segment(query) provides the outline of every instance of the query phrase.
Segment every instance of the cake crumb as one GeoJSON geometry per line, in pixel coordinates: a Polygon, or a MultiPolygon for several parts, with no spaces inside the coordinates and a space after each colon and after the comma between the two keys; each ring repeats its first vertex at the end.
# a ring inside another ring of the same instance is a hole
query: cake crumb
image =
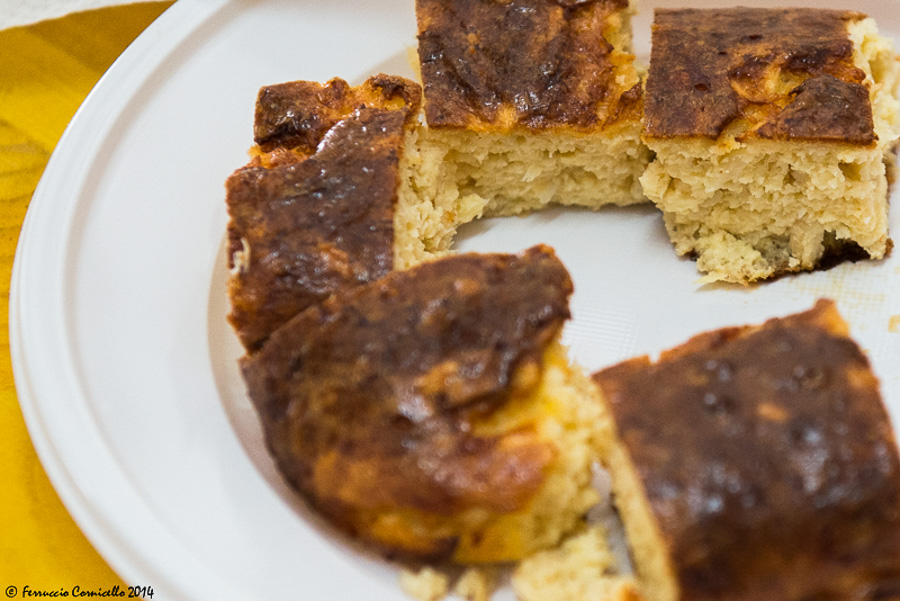
{"type": "Polygon", "coordinates": [[[403,591],[409,596],[420,601],[439,601],[447,595],[449,587],[449,577],[444,573],[431,567],[426,566],[416,571],[405,568],[400,572],[399,583],[403,591]]]}
{"type": "Polygon", "coordinates": [[[455,584],[454,589],[455,594],[467,601],[489,601],[496,585],[496,574],[493,570],[486,568],[469,568],[464,571],[455,584]]]}
{"type": "Polygon", "coordinates": [[[513,573],[512,584],[518,599],[522,601],[638,601],[642,599],[633,576],[620,574],[613,554],[607,543],[607,534],[603,526],[593,525],[581,533],[570,538],[557,548],[537,553],[522,561],[513,573]]]}
{"type": "Polygon", "coordinates": [[[888,330],[893,333],[900,332],[900,315],[892,315],[889,320],[888,330]]]}

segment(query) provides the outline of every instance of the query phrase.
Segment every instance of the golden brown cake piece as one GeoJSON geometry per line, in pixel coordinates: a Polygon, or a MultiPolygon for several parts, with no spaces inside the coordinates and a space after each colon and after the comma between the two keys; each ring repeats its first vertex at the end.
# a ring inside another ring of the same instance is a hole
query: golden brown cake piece
{"type": "Polygon", "coordinates": [[[900,466],[894,434],[867,358],[848,336],[848,328],[831,301],[819,301],[812,310],[752,327],[728,328],[703,334],[666,353],[655,363],[643,356],[595,373],[610,420],[603,458],[613,478],[613,493],[628,535],[635,565],[648,601],[784,601],[837,600],[872,601],[900,598],[900,466]]]}
{"type": "Polygon", "coordinates": [[[392,272],[378,281],[343,291],[302,313],[274,333],[260,351],[241,361],[248,392],[260,415],[267,444],[283,475],[316,509],[346,531],[395,554],[469,562],[511,561],[554,543],[577,526],[597,497],[590,483],[599,402],[588,378],[569,366],[557,338],[566,318],[572,285],[567,272],[549,248],[538,246],[519,255],[459,255],[392,272]]]}
{"type": "Polygon", "coordinates": [[[425,97],[426,141],[434,154],[446,160],[442,182],[474,206],[487,204],[486,214],[512,214],[537,209],[552,203],[596,207],[608,204],[629,204],[645,200],[637,180],[650,156],[640,141],[641,86],[631,53],[630,11],[627,0],[564,1],[560,0],[417,0],[419,55],[425,97]]]}
{"type": "Polygon", "coordinates": [[[836,259],[881,258],[889,251],[887,186],[900,129],[896,91],[900,67],[890,41],[879,36],[874,21],[857,12],[816,9],[773,9],[735,8],[657,10],[653,27],[651,58],[644,107],[644,140],[657,155],[640,180],[648,197],[662,209],[668,231],[678,254],[695,256],[706,281],[751,282],[789,272],[810,270],[836,259]]]}
{"type": "Polygon", "coordinates": [[[345,287],[367,282],[420,258],[414,246],[422,247],[418,225],[408,225],[410,207],[419,205],[409,177],[415,124],[421,100],[421,89],[413,81],[379,74],[356,88],[337,78],[324,84],[301,81],[269,86],[259,91],[254,132],[256,144],[250,164],[234,173],[227,182],[229,265],[232,271],[227,288],[233,309],[228,317],[247,350],[257,349],[269,334],[298,313],[345,287]]]}

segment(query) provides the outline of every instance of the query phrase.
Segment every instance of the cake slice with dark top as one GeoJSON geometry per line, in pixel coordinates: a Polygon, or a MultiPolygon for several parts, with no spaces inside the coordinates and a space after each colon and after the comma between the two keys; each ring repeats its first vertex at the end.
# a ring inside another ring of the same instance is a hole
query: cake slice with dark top
{"type": "Polygon", "coordinates": [[[637,180],[650,157],[640,140],[641,84],[631,51],[630,9],[627,0],[564,1],[560,0],[417,0],[418,46],[427,130],[422,138],[434,155],[443,158],[443,186],[453,189],[470,205],[482,204],[486,215],[513,214],[535,210],[550,204],[589,206],[623,205],[646,201],[637,180]]]}
{"type": "Polygon", "coordinates": [[[642,356],[595,373],[609,421],[606,437],[602,437],[604,461],[612,476],[614,499],[622,517],[638,575],[647,599],[653,601],[771,601],[845,600],[870,601],[900,598],[900,464],[893,429],[879,393],[879,384],[862,350],[850,339],[847,326],[831,301],[821,301],[811,310],[756,326],[727,328],[700,335],[663,354],[656,363],[642,356]]]}
{"type": "Polygon", "coordinates": [[[414,81],[378,74],[355,88],[338,78],[324,84],[300,81],[263,87],[258,95],[251,163],[235,172],[227,182],[229,279],[230,319],[246,349],[254,352],[275,329],[306,308],[347,287],[372,281],[390,272],[439,255],[449,245],[459,212],[454,204],[434,205],[429,186],[430,180],[416,141],[422,90],[414,81]]]}
{"type": "Polygon", "coordinates": [[[259,352],[240,360],[249,395],[258,410],[268,447],[285,479],[334,525],[392,554],[475,563],[513,561],[553,544],[580,525],[588,509],[599,500],[590,483],[600,405],[590,380],[568,362],[559,340],[573,286],[567,271],[548,247],[535,247],[518,255],[466,254],[427,262],[405,271],[394,271],[375,282],[343,290],[292,319],[273,334],[259,352]]]}
{"type": "Polygon", "coordinates": [[[706,281],[748,282],[829,265],[841,259],[882,258],[890,249],[887,195],[900,128],[897,95],[900,66],[890,40],[879,35],[873,20],[857,12],[804,8],[782,9],[737,8],[657,10],[653,26],[651,58],[645,93],[643,139],[656,155],[641,179],[645,194],[663,211],[666,227],[678,254],[693,256],[706,281]]]}

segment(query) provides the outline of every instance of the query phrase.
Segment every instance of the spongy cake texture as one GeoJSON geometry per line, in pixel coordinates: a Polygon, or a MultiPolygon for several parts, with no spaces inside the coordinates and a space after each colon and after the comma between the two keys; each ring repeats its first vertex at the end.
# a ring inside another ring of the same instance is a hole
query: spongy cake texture
{"type": "Polygon", "coordinates": [[[641,178],[645,193],[663,212],[667,229],[678,254],[694,256],[706,280],[746,283],[793,271],[809,270],[834,258],[881,258],[889,251],[887,185],[900,128],[896,92],[899,65],[890,41],[879,36],[873,21],[856,12],[809,9],[741,9],[657,10],[644,111],[644,140],[657,155],[641,178]]]}
{"type": "Polygon", "coordinates": [[[569,538],[557,548],[539,552],[521,562],[516,568],[512,578],[512,585],[520,601],[638,601],[642,598],[633,576],[624,574],[624,569],[617,561],[608,544],[608,532],[600,525],[593,525],[569,538]]]}

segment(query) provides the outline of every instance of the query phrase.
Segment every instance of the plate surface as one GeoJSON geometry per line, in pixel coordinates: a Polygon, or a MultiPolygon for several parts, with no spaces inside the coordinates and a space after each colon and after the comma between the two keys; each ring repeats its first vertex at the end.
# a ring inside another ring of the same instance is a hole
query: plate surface
{"type": "MultiPolygon", "coordinates": [[[[391,568],[332,535],[296,501],[274,471],[234,362],[241,349],[226,323],[223,182],[247,158],[256,92],[261,85],[297,79],[326,80],[336,75],[356,84],[377,71],[412,76],[405,51],[416,43],[413,1],[239,0],[180,0],[134,43],[92,92],[62,139],[32,202],[22,234],[13,277],[10,324],[17,390],[30,433],[51,480],[81,528],[129,585],[152,585],[160,599],[365,599],[371,601],[404,599],[391,568]]],[[[709,328],[750,323],[808,308],[821,296],[834,298],[882,380],[884,396],[896,422],[900,415],[900,252],[885,261],[844,265],[827,272],[799,275],[756,287],[698,286],[694,263],[674,257],[658,213],[647,207],[596,212],[553,210],[523,218],[488,220],[467,226],[457,240],[459,250],[518,251],[540,241],[554,246],[574,277],[573,318],[564,335],[575,359],[590,371],[639,353],[655,353],[709,328]]],[[[882,32],[900,41],[900,2],[877,0],[853,6],[876,17],[882,32]]],[[[647,56],[652,2],[645,2],[634,22],[638,56],[647,56]]],[[[841,8],[840,3],[826,0],[799,4],[841,8]]],[[[891,225],[896,237],[900,224],[895,210],[891,225]]],[[[746,2],[742,5],[783,5],[775,2],[746,2]]]]}

